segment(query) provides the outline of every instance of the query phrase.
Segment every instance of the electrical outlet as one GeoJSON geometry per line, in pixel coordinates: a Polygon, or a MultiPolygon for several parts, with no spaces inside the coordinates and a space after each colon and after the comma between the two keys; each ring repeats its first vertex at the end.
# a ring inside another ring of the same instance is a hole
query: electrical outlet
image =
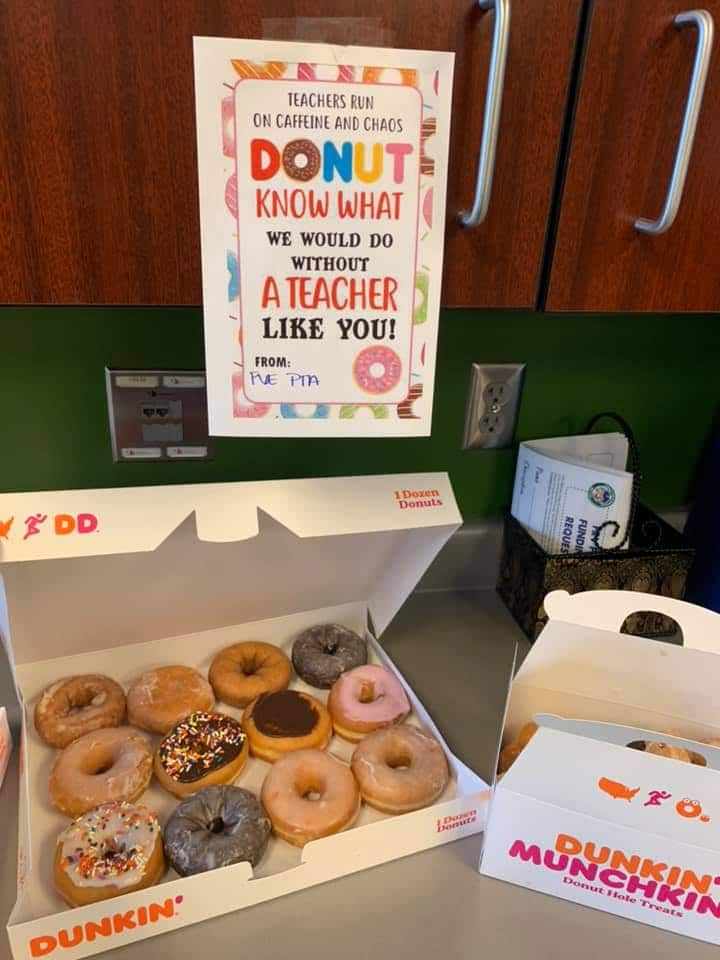
{"type": "Polygon", "coordinates": [[[494,449],[512,446],[524,380],[526,365],[521,363],[507,364],[486,364],[474,363],[472,367],[470,387],[467,405],[463,449],[494,449]]]}

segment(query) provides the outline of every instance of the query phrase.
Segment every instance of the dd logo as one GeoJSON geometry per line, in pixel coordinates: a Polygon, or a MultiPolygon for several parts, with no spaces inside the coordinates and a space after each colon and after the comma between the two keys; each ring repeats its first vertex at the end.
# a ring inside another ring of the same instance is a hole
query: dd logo
{"type": "Polygon", "coordinates": [[[95,515],[88,513],[80,513],[75,516],[68,514],[59,514],[54,517],[54,530],[56,535],[66,535],[75,532],[79,534],[85,534],[93,532],[97,529],[98,521],[95,515]]]}

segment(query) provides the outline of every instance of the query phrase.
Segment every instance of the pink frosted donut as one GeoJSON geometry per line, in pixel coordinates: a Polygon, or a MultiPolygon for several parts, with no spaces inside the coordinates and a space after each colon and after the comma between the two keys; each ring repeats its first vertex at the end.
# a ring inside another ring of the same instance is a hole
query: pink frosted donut
{"type": "Polygon", "coordinates": [[[376,395],[387,393],[397,385],[401,377],[402,365],[400,358],[395,351],[387,347],[377,346],[363,349],[356,357],[353,364],[353,375],[356,383],[364,392],[376,395]]]}
{"type": "Polygon", "coordinates": [[[448,763],[443,750],[435,738],[408,724],[403,724],[376,731],[363,740],[354,751],[351,762],[351,769],[358,783],[362,797],[369,805],[384,812],[398,814],[422,808],[434,802],[443,792],[449,779],[448,763]]]}
{"type": "Polygon", "coordinates": [[[223,144],[223,155],[231,157],[235,157],[235,129],[234,106],[234,100],[233,95],[223,98],[221,105],[222,138],[223,144]]]}
{"type": "Polygon", "coordinates": [[[352,742],[358,742],[369,733],[382,727],[402,722],[410,712],[411,706],[402,684],[393,673],[384,667],[368,664],[348,671],[341,675],[332,687],[327,704],[335,732],[340,736],[352,742]]]}
{"type": "Polygon", "coordinates": [[[237,200],[237,178],[234,172],[227,181],[225,191],[225,202],[228,209],[232,215],[236,218],[238,213],[237,200]]]}

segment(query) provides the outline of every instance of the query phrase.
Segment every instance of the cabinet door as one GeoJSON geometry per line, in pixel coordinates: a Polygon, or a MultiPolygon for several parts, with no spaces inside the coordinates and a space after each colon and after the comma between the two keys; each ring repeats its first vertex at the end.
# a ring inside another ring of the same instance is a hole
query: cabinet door
{"type": "MultiPolygon", "coordinates": [[[[634,223],[639,218],[655,221],[664,207],[675,163],[694,62],[703,34],[694,24],[676,25],[673,18],[694,5],[672,0],[634,0],[617,4],[614,0],[594,0],[546,307],[551,310],[619,311],[715,311],[720,309],[720,246],[716,240],[720,227],[720,50],[716,41],[712,54],[683,193],[674,223],[661,235],[639,232],[634,223]]],[[[720,26],[720,0],[703,0],[702,4],[720,26]]]]}
{"type": "Polygon", "coordinates": [[[534,302],[572,48],[580,0],[511,0],[510,42],[494,185],[487,220],[479,228],[461,228],[456,215],[472,201],[495,13],[482,11],[472,0],[273,0],[54,0],[3,0],[0,5],[0,302],[156,304],[193,304],[201,301],[192,57],[192,35],[263,37],[263,16],[315,18],[303,39],[322,39],[322,18],[357,17],[384,27],[383,40],[398,47],[456,50],[457,58],[451,149],[445,303],[457,305],[530,306],[534,302]]]}

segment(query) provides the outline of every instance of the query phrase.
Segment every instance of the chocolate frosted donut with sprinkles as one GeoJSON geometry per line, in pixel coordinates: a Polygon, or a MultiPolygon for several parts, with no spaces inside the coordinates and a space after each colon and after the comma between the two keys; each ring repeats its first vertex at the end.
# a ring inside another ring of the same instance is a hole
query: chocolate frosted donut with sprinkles
{"type": "Polygon", "coordinates": [[[70,907],[86,905],[149,887],[161,880],[165,867],[161,831],[156,814],[142,804],[108,803],[90,810],[67,827],[58,839],[54,867],[54,883],[58,892],[70,907]]]}
{"type": "Polygon", "coordinates": [[[246,764],[249,750],[249,744],[240,722],[229,716],[219,713],[194,712],[177,724],[158,745],[154,760],[154,772],[160,784],[173,795],[182,798],[209,786],[228,783],[236,779],[246,764]]]}
{"type": "Polygon", "coordinates": [[[313,626],[299,634],[293,644],[292,653],[293,666],[300,677],[311,686],[322,689],[330,689],[343,672],[365,664],[367,660],[367,646],[365,640],[353,631],[343,626],[331,623],[313,626]]]}

